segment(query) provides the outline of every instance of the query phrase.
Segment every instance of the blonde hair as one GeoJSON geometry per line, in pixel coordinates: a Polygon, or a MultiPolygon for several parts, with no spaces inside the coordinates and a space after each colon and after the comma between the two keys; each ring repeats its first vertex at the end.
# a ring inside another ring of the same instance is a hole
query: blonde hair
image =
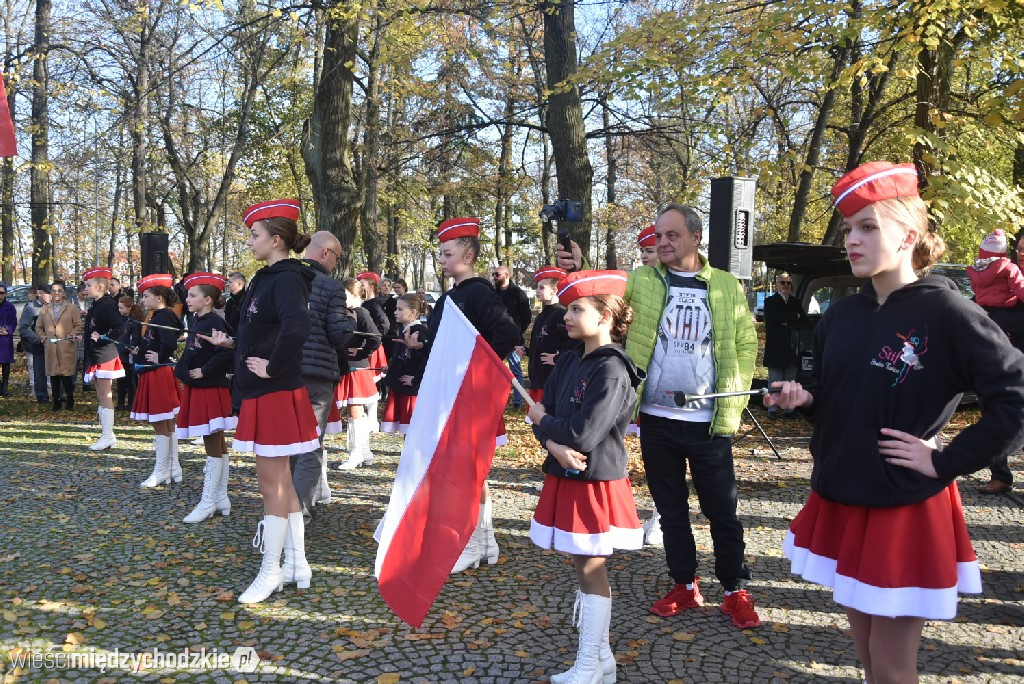
{"type": "Polygon", "coordinates": [[[912,254],[912,264],[915,271],[923,270],[938,262],[946,250],[946,244],[937,231],[935,224],[929,219],[927,205],[920,197],[906,197],[883,200],[873,203],[877,215],[900,224],[907,230],[916,230],[918,235],[912,254]]]}

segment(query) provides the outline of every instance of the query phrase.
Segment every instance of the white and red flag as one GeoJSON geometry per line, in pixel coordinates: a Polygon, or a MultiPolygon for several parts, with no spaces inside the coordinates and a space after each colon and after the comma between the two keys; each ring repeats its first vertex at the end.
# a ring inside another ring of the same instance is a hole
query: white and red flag
{"type": "Polygon", "coordinates": [[[446,298],[442,321],[431,349],[395,479],[388,509],[375,534],[379,542],[375,568],[380,594],[396,614],[406,622],[419,627],[474,530],[480,510],[480,492],[492,464],[496,434],[511,386],[511,372],[455,304],[446,298]]]}

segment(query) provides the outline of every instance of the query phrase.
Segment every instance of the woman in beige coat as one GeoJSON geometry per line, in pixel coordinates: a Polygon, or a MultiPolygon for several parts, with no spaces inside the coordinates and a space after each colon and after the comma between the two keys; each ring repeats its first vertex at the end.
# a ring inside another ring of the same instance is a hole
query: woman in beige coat
{"type": "Polygon", "coordinates": [[[74,377],[76,369],[77,353],[76,338],[80,338],[84,327],[80,311],[74,303],[67,303],[65,296],[65,286],[63,282],[57,281],[51,287],[51,302],[42,308],[36,322],[36,332],[45,345],[45,359],[46,373],[50,378],[53,401],[53,410],[59,410],[61,406],[61,389],[63,386],[67,410],[74,407],[74,377]]]}

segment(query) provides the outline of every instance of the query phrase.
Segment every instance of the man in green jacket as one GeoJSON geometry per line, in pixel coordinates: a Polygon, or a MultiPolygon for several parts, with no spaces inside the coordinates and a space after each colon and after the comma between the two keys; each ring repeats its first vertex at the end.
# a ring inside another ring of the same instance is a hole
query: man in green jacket
{"type": "MultiPolygon", "coordinates": [[[[635,313],[627,338],[626,350],[636,364],[647,372],[647,383],[638,389],[641,448],[650,490],[661,519],[667,565],[676,586],[651,606],[651,612],[666,617],[704,604],[698,585],[696,545],[690,525],[686,472],[689,467],[702,512],[709,520],[714,547],[716,575],[725,593],[721,608],[739,629],[760,626],[750,595],[743,589],[751,574],[744,561],[743,529],[737,515],[737,488],[730,438],[738,429],[747,397],[697,401],[681,407],[674,403],[675,392],[704,393],[749,390],[758,346],[752,319],[742,288],[731,274],[711,267],[698,251],[702,235],[701,217],[690,207],[673,204],[661,211],[655,225],[659,264],[631,271],[625,294],[635,313]]],[[[579,267],[570,257],[560,264],[579,267]]]]}

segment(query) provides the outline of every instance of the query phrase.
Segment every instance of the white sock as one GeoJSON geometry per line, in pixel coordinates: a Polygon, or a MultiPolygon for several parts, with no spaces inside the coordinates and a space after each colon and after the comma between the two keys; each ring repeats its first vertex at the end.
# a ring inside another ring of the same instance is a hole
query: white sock
{"type": "Polygon", "coordinates": [[[692,591],[694,588],[694,584],[692,583],[686,584],[686,586],[687,589],[692,591]]]}

